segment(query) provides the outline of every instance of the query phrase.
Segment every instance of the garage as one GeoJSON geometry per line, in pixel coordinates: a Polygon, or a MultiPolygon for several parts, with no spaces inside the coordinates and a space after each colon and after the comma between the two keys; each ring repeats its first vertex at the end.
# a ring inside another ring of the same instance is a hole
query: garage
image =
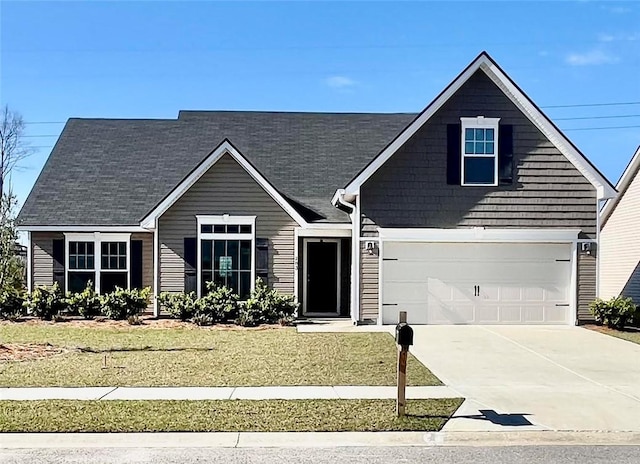
{"type": "Polygon", "coordinates": [[[381,281],[382,320],[384,324],[397,324],[399,311],[407,311],[408,322],[416,324],[567,324],[572,322],[572,245],[568,243],[455,243],[441,242],[385,241],[382,246],[381,281]]]}

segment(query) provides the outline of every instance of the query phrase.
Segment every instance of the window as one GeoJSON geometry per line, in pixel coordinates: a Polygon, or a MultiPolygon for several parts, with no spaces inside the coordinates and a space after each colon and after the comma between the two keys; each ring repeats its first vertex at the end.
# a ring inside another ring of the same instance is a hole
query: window
{"type": "Polygon", "coordinates": [[[68,280],[68,291],[73,292],[78,292],[83,291],[89,281],[95,282],[95,277],[94,266],[95,260],[94,249],[95,251],[94,242],[84,241],[70,241],[68,246],[69,252],[69,262],[68,267],[69,271],[68,280]]]}
{"type": "Polygon", "coordinates": [[[114,287],[128,288],[127,257],[127,242],[117,242],[101,242],[101,268],[100,293],[108,293],[116,289],[114,287]]]}
{"type": "Polygon", "coordinates": [[[462,160],[461,165],[462,185],[468,186],[475,185],[494,186],[498,185],[498,130],[499,118],[486,118],[479,116],[475,118],[461,118],[462,126],[462,160]]]}
{"type": "Polygon", "coordinates": [[[83,291],[89,281],[93,282],[95,289],[100,293],[107,293],[114,290],[116,286],[124,288],[129,288],[129,252],[130,234],[84,233],[70,233],[65,235],[67,246],[67,268],[66,291],[73,292],[83,291]]]}
{"type": "Polygon", "coordinates": [[[247,299],[252,289],[255,278],[254,234],[255,224],[255,217],[233,216],[197,216],[199,233],[198,244],[198,292],[200,296],[207,293],[206,282],[212,282],[229,287],[243,299],[247,299]]]}

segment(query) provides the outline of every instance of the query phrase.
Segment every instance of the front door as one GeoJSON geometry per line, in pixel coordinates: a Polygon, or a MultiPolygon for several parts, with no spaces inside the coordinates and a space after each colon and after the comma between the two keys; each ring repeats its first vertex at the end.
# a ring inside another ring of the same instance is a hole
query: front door
{"type": "Polygon", "coordinates": [[[307,239],[305,241],[304,292],[304,314],[313,315],[338,315],[340,310],[339,300],[340,241],[335,239],[307,239]]]}

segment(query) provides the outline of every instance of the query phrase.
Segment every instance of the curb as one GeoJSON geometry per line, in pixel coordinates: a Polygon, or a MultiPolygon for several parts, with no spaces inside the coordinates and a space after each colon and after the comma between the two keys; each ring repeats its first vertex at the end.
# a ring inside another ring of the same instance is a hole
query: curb
{"type": "Polygon", "coordinates": [[[128,433],[0,433],[0,449],[104,448],[321,448],[374,446],[379,447],[430,447],[467,446],[471,447],[528,446],[593,446],[597,445],[620,446],[640,446],[640,432],[568,431],[525,431],[521,432],[276,432],[272,433],[252,432],[222,432],[128,433]]]}

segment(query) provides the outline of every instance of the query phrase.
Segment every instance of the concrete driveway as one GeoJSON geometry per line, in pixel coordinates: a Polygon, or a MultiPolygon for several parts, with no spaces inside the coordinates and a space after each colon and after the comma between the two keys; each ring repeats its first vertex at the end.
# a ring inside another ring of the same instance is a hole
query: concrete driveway
{"type": "Polygon", "coordinates": [[[444,431],[519,430],[563,430],[640,431],[640,346],[583,328],[558,326],[415,326],[415,346],[410,350],[445,383],[467,399],[456,415],[445,427],[444,431]]]}

